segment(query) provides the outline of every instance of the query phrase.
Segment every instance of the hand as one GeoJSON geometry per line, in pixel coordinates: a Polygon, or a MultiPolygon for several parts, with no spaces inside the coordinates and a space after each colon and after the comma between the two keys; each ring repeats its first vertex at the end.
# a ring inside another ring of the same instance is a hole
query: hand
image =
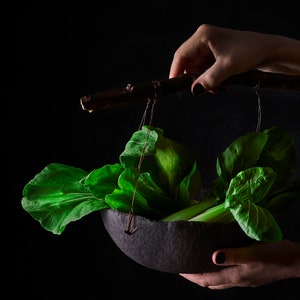
{"type": "Polygon", "coordinates": [[[214,252],[212,256],[212,260],[214,264],[226,267],[218,271],[209,273],[195,274],[179,274],[183,277],[192,282],[201,286],[216,290],[226,289],[234,287],[256,287],[276,281],[294,277],[300,277],[300,244],[295,243],[287,240],[283,240],[278,242],[259,242],[249,246],[240,248],[221,249],[214,252]]]}
{"type": "Polygon", "coordinates": [[[247,31],[242,31],[218,27],[205,24],[199,27],[195,33],[178,48],[174,55],[170,70],[169,77],[172,78],[184,73],[200,75],[193,83],[191,89],[194,95],[198,95],[206,91],[214,93],[218,90],[218,86],[229,77],[252,69],[256,69],[261,71],[283,73],[293,75],[300,75],[300,41],[281,36],[247,31]]]}

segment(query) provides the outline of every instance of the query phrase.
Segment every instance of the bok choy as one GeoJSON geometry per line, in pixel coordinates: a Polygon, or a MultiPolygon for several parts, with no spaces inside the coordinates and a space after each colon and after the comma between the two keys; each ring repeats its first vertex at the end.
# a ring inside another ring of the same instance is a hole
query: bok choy
{"type": "Polygon", "coordinates": [[[296,167],[296,156],[293,146],[293,141],[288,132],[277,126],[273,127],[262,132],[250,132],[234,141],[217,157],[216,166],[217,177],[203,197],[198,196],[202,186],[202,180],[195,153],[189,148],[165,137],[162,129],[150,126],[146,126],[135,132],[125,146],[124,151],[120,154],[118,163],[105,165],[90,172],[60,163],[52,163],[47,166],[24,186],[21,203],[24,210],[40,223],[43,228],[55,234],[61,234],[68,224],[96,211],[108,208],[124,212],[129,212],[149,218],[168,222],[180,220],[208,222],[237,222],[245,233],[251,238],[261,241],[280,240],[282,236],[281,230],[273,216],[273,212],[285,210],[291,202],[300,197],[300,182],[292,178],[296,167]],[[144,159],[140,165],[141,155],[144,159]]]}

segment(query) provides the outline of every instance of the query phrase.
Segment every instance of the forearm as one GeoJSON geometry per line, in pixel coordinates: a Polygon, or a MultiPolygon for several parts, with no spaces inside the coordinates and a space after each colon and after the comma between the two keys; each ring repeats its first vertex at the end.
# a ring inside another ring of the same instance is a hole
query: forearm
{"type": "Polygon", "coordinates": [[[265,71],[277,73],[282,73],[292,75],[300,75],[300,41],[286,37],[282,36],[274,35],[264,35],[266,36],[261,38],[265,41],[262,43],[266,44],[265,59],[257,68],[265,71]]]}

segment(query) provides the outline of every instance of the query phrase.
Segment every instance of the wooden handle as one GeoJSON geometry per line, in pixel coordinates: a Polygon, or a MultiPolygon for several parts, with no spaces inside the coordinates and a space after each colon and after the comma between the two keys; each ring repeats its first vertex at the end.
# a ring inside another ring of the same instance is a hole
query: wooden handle
{"type": "MultiPolygon", "coordinates": [[[[84,96],[80,98],[80,101],[82,109],[91,112],[97,111],[105,109],[109,109],[123,105],[128,105],[135,102],[145,101],[148,99],[156,99],[176,93],[191,90],[191,86],[197,75],[184,74],[177,77],[169,79],[154,80],[150,82],[139,84],[128,84],[123,88],[119,88],[84,96]]],[[[261,89],[271,89],[291,91],[300,91],[300,76],[286,75],[282,74],[262,72],[255,70],[251,70],[241,74],[232,76],[225,80],[220,86],[239,85],[251,87],[257,87],[261,89]]]]}

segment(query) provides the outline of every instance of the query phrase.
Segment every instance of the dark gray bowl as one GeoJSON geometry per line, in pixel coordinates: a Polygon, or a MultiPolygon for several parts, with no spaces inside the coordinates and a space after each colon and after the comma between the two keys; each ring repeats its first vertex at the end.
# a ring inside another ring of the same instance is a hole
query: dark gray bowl
{"type": "Polygon", "coordinates": [[[213,264],[211,260],[212,253],[219,248],[228,247],[237,247],[251,244],[254,240],[250,239],[241,229],[237,223],[225,224],[183,221],[167,222],[158,221],[135,215],[133,217],[131,226],[137,229],[131,234],[126,232],[128,225],[129,219],[131,215],[111,209],[106,209],[101,211],[103,223],[111,238],[121,251],[134,261],[146,267],[160,271],[172,273],[198,273],[215,271],[223,268],[213,264]]]}

